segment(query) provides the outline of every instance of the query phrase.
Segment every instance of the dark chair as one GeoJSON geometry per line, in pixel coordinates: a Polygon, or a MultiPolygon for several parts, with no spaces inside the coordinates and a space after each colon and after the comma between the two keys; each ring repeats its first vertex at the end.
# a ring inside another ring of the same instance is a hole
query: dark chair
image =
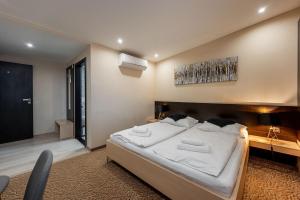
{"type": "MultiPolygon", "coordinates": [[[[43,195],[47,182],[53,159],[53,155],[51,151],[47,150],[44,150],[40,155],[33,169],[30,177],[27,184],[24,197],[24,200],[41,200],[43,199],[43,195]]],[[[1,200],[1,195],[7,186],[9,182],[9,177],[7,176],[0,176],[0,200],[1,200]]]]}
{"type": "Polygon", "coordinates": [[[43,199],[43,195],[47,182],[53,159],[53,155],[51,151],[47,150],[46,150],[41,153],[34,167],[30,177],[27,184],[24,197],[24,200],[39,200],[43,199]]]}
{"type": "Polygon", "coordinates": [[[7,176],[0,176],[0,200],[1,200],[1,196],[3,192],[7,186],[9,182],[9,177],[7,176]]]}

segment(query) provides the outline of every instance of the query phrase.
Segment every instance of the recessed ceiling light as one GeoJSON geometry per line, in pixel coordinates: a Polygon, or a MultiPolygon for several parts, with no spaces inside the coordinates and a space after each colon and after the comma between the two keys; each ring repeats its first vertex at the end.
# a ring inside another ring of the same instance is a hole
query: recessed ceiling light
{"type": "Polygon", "coordinates": [[[123,39],[122,38],[118,38],[117,41],[120,45],[121,44],[123,43],[123,39]]]}
{"type": "Polygon", "coordinates": [[[266,11],[266,7],[262,7],[258,9],[258,13],[261,14],[265,12],[266,11]]]}
{"type": "Polygon", "coordinates": [[[29,48],[33,48],[35,46],[31,43],[26,43],[26,46],[29,48]]]}
{"type": "Polygon", "coordinates": [[[159,54],[155,53],[154,56],[156,58],[160,57],[159,56],[159,54]]]}

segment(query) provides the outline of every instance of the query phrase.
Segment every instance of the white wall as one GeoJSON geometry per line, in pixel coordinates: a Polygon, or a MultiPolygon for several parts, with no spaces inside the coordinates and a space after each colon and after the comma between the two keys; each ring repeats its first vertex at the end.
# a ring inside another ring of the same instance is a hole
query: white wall
{"type": "Polygon", "coordinates": [[[65,69],[63,65],[55,63],[29,58],[25,58],[13,56],[5,55],[0,55],[0,60],[4,61],[13,62],[24,64],[28,64],[33,65],[33,103],[34,131],[34,135],[46,133],[50,133],[55,131],[55,127],[54,122],[58,119],[66,119],[66,86],[65,69]]]}
{"type": "Polygon", "coordinates": [[[154,66],[150,63],[149,68],[145,71],[141,71],[122,69],[118,67],[118,58],[119,52],[96,44],[92,44],[83,52],[71,61],[69,64],[75,63],[84,58],[85,56],[87,59],[87,145],[90,149],[100,146],[105,145],[106,141],[111,133],[131,127],[135,125],[145,123],[146,118],[154,115],[154,66]]]}
{"type": "Polygon", "coordinates": [[[151,63],[148,69],[144,71],[139,71],[119,68],[118,63],[118,58],[119,52],[93,43],[91,46],[70,62],[70,64],[75,63],[85,57],[87,58],[87,144],[89,148],[93,148],[104,145],[110,134],[136,125],[145,123],[147,117],[154,115],[154,67],[151,63]]]}
{"type": "MultiPolygon", "coordinates": [[[[299,17],[298,26],[298,106],[300,106],[300,19],[299,17]]],[[[300,133],[299,131],[299,137],[297,138],[300,138],[300,133]]]]}
{"type": "Polygon", "coordinates": [[[135,125],[145,123],[146,118],[154,115],[154,68],[152,64],[144,71],[139,71],[119,68],[118,63],[118,58],[119,52],[101,46],[92,44],[91,47],[91,111],[91,123],[92,129],[90,133],[89,133],[92,140],[88,140],[89,147],[93,148],[104,144],[109,135],[117,131],[134,126],[135,125]]]}
{"type": "Polygon", "coordinates": [[[271,103],[287,105],[297,105],[297,86],[298,28],[298,22],[300,15],[300,9],[298,9],[234,33],[217,40],[182,53],[165,60],[157,64],[156,75],[155,99],[163,101],[204,102],[235,103],[271,103]],[[231,56],[239,56],[238,81],[234,82],[229,82],[180,86],[175,86],[174,81],[174,66],[181,64],[189,64],[210,59],[227,57],[231,56]]]}

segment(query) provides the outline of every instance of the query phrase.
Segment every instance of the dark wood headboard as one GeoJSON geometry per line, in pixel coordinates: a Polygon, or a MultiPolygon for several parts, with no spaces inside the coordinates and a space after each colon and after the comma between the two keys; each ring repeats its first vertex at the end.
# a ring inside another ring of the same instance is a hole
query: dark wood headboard
{"type": "Polygon", "coordinates": [[[178,113],[184,113],[199,120],[201,122],[202,122],[211,118],[225,118],[232,119],[239,123],[243,124],[247,126],[250,134],[261,135],[265,135],[268,130],[268,127],[258,125],[258,114],[266,112],[273,113],[277,113],[277,115],[280,119],[281,125],[280,124],[282,134],[279,136],[283,139],[294,141],[297,139],[297,133],[300,129],[300,111],[299,107],[293,106],[286,106],[264,105],[256,105],[234,104],[227,104],[205,103],[198,103],[176,102],[169,102],[155,101],[155,117],[157,118],[159,113],[158,109],[160,104],[168,104],[169,108],[169,114],[178,113]]]}

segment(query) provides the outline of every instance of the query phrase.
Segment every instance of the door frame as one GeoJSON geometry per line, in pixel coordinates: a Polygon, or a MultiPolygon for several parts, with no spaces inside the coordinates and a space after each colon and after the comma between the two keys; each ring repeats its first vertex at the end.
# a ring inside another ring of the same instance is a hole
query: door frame
{"type": "Polygon", "coordinates": [[[73,64],[74,68],[74,134],[75,138],[79,140],[84,146],[87,146],[87,136],[88,138],[87,129],[87,79],[86,81],[87,73],[87,61],[86,57],[77,62],[78,63],[73,64]],[[76,135],[76,97],[77,93],[76,90],[76,66],[83,64],[81,63],[85,63],[84,74],[84,78],[85,80],[84,85],[85,95],[84,93],[85,102],[84,106],[85,106],[84,110],[85,114],[85,120],[84,118],[85,128],[85,138],[84,142],[81,138],[77,138],[76,135]]]}

